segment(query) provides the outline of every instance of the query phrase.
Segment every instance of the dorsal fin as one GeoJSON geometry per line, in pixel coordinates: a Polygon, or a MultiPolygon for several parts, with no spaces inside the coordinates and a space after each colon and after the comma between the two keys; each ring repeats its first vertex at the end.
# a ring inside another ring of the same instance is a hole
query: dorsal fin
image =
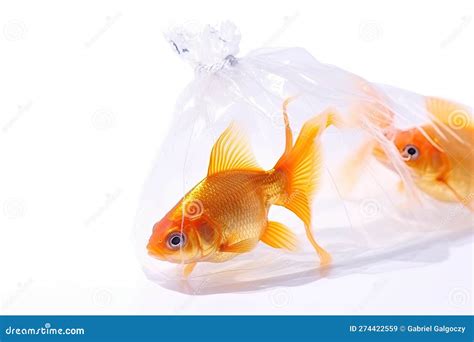
{"type": "Polygon", "coordinates": [[[262,170],[257,163],[253,154],[247,138],[239,127],[235,123],[231,123],[227,129],[223,132],[214,145],[211,152],[210,161],[208,171],[208,176],[224,171],[235,170],[250,170],[254,171],[258,170],[262,170]]]}
{"type": "Polygon", "coordinates": [[[450,101],[435,97],[426,97],[426,107],[429,112],[436,118],[445,124],[452,128],[472,126],[474,124],[472,121],[472,115],[469,110],[465,107],[456,103],[450,101]]]}

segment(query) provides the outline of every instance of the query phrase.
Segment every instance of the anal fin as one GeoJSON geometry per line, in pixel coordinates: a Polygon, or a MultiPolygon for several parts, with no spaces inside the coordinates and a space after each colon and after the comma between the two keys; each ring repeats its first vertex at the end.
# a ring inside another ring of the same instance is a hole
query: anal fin
{"type": "Polygon", "coordinates": [[[195,261],[194,263],[190,263],[185,265],[183,269],[183,276],[186,278],[190,275],[197,264],[195,261]]]}

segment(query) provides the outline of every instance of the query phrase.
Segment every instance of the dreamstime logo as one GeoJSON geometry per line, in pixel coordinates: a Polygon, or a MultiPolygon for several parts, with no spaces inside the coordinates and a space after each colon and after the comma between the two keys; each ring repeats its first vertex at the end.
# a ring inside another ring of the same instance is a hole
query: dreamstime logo
{"type": "Polygon", "coordinates": [[[291,299],[291,296],[287,289],[275,289],[270,295],[270,299],[273,306],[277,308],[281,308],[286,306],[290,303],[291,299]]]}
{"type": "Polygon", "coordinates": [[[474,193],[469,193],[465,198],[464,197],[460,203],[459,203],[454,207],[450,209],[448,213],[436,228],[441,229],[446,228],[447,225],[455,218],[467,208],[465,207],[469,207],[469,203],[473,200],[474,196],[474,193]]]}
{"type": "Polygon", "coordinates": [[[445,48],[457,38],[466,28],[470,23],[473,17],[469,16],[465,16],[461,18],[461,22],[460,25],[455,28],[440,44],[441,48],[445,48]]]}
{"type": "Polygon", "coordinates": [[[380,204],[377,200],[369,198],[370,199],[365,199],[360,203],[359,208],[360,213],[366,218],[370,218],[369,219],[377,217],[380,213],[382,208],[380,204]]]}
{"type": "Polygon", "coordinates": [[[374,21],[368,21],[360,23],[359,28],[359,38],[364,41],[370,43],[370,42],[374,42],[378,40],[382,37],[383,33],[383,31],[382,27],[378,22],[374,21]]]}
{"type": "Polygon", "coordinates": [[[32,278],[28,278],[25,282],[19,282],[13,294],[6,299],[2,302],[2,309],[6,309],[12,305],[16,300],[22,296],[22,294],[26,292],[28,288],[30,288],[33,283],[33,279],[32,278]]]}
{"type": "MultiPolygon", "coordinates": [[[[283,103],[279,111],[274,111],[270,114],[265,114],[270,120],[273,126],[277,128],[285,128],[287,124],[289,124],[290,119],[289,117],[287,122],[285,118],[285,112],[287,117],[290,116],[288,109],[289,105],[298,97],[296,96],[291,97],[287,97],[283,103]]],[[[281,92],[284,86],[285,81],[281,78],[273,75],[268,77],[271,79],[271,87],[275,89],[276,92],[281,92]]]]}
{"type": "Polygon", "coordinates": [[[184,216],[190,219],[196,218],[200,217],[203,213],[204,212],[204,208],[203,204],[200,200],[196,199],[190,201],[185,203],[184,214],[184,216]]]}
{"type": "Polygon", "coordinates": [[[470,292],[468,289],[464,288],[457,287],[452,289],[449,294],[449,301],[453,306],[458,307],[466,306],[470,302],[471,296],[470,297],[470,292]]]}
{"type": "Polygon", "coordinates": [[[189,294],[190,294],[182,303],[175,308],[175,312],[179,314],[183,314],[184,310],[194,301],[196,295],[199,295],[203,293],[207,285],[209,284],[210,280],[209,278],[204,278],[198,285],[197,287],[192,289],[189,294]]]}
{"type": "Polygon", "coordinates": [[[31,109],[32,103],[31,99],[30,101],[23,105],[19,105],[17,110],[15,114],[3,127],[3,132],[6,133],[22,116],[31,109]]]}
{"type": "Polygon", "coordinates": [[[97,129],[100,130],[104,130],[115,127],[116,125],[116,115],[112,112],[110,110],[104,109],[100,109],[93,114],[92,119],[92,126],[97,129]]]}
{"type": "Polygon", "coordinates": [[[105,289],[97,289],[93,295],[93,300],[94,304],[95,304],[102,307],[109,306],[112,302],[113,298],[112,294],[109,290],[105,289]]]}
{"type": "Polygon", "coordinates": [[[452,129],[459,130],[464,129],[470,125],[471,118],[467,112],[463,110],[456,110],[452,112],[451,112],[448,117],[448,121],[449,127],[454,128],[452,129]]]}
{"type": "Polygon", "coordinates": [[[297,12],[292,15],[283,17],[283,22],[281,26],[263,43],[263,46],[267,46],[272,44],[280,38],[283,34],[296,20],[299,16],[299,12],[297,12]]]}
{"type": "Polygon", "coordinates": [[[117,21],[122,15],[122,14],[123,13],[119,12],[112,16],[107,16],[106,19],[105,23],[88,41],[84,44],[86,48],[90,48],[95,42],[99,40],[99,38],[105,34],[117,21]]]}
{"type": "Polygon", "coordinates": [[[282,114],[272,114],[274,115],[270,115],[270,119],[273,126],[277,128],[281,128],[285,127],[285,123],[282,114]]]}
{"type": "Polygon", "coordinates": [[[7,40],[12,42],[20,40],[24,38],[26,34],[26,27],[22,22],[16,21],[12,21],[6,24],[5,24],[3,28],[3,32],[4,36],[7,40]]]}
{"type": "Polygon", "coordinates": [[[5,216],[6,217],[10,219],[18,219],[24,217],[25,213],[25,206],[24,202],[20,199],[18,199],[12,198],[5,201],[3,205],[3,212],[5,216]]]}
{"type": "Polygon", "coordinates": [[[378,296],[386,286],[389,280],[385,279],[379,279],[381,280],[377,280],[373,285],[372,288],[355,309],[355,312],[359,312],[366,308],[372,299],[378,296]]]}

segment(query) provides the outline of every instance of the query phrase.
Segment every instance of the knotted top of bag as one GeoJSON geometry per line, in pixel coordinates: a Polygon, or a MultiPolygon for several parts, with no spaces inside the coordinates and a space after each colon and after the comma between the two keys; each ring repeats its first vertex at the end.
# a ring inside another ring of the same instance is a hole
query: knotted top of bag
{"type": "Polygon", "coordinates": [[[196,72],[201,72],[214,73],[228,66],[231,66],[237,63],[236,55],[239,51],[239,45],[241,37],[240,33],[234,24],[229,22],[224,22],[216,26],[207,25],[202,27],[192,24],[175,27],[165,35],[172,47],[180,57],[189,62],[196,72]]]}

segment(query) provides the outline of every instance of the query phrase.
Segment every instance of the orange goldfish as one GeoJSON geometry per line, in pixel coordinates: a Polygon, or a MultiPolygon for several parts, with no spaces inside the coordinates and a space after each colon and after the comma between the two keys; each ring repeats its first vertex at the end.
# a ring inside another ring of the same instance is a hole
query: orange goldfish
{"type": "MultiPolygon", "coordinates": [[[[401,157],[412,173],[414,181],[418,188],[437,200],[448,202],[460,202],[474,211],[474,125],[472,121],[472,115],[466,107],[438,98],[427,97],[426,102],[426,108],[433,117],[430,123],[406,130],[394,130],[393,135],[393,141],[401,157]]],[[[374,156],[386,166],[392,167],[385,152],[379,145],[375,145],[373,152],[374,156]]]]}
{"type": "Polygon", "coordinates": [[[294,144],[286,110],[289,99],[283,103],[283,116],[286,128],[286,145],[284,153],[272,169],[265,172],[257,163],[251,151],[250,146],[235,124],[231,124],[221,135],[212,148],[207,176],[192,189],[155,225],[147,247],[149,254],[161,260],[185,264],[184,275],[188,277],[198,262],[223,262],[254,249],[260,241],[272,247],[294,250],[297,244],[297,238],[284,224],[268,220],[269,206],[276,205],[285,207],[297,215],[304,223],[307,237],[318,254],[322,265],[330,264],[331,256],[316,242],[311,229],[311,198],[318,186],[318,181],[321,170],[321,156],[318,139],[330,119],[330,113],[326,111],[306,122],[302,128],[299,136],[294,144]]]}
{"type": "MultiPolygon", "coordinates": [[[[457,104],[439,98],[427,97],[425,101],[426,110],[431,114],[430,122],[419,127],[403,130],[395,128],[390,122],[395,115],[386,104],[380,104],[382,97],[374,88],[365,85],[366,93],[372,101],[360,102],[353,107],[354,111],[350,114],[352,118],[366,117],[365,123],[373,124],[381,132],[393,143],[410,172],[415,185],[421,190],[437,200],[448,202],[459,202],[474,211],[474,124],[472,120],[472,114],[469,109],[457,104]],[[373,118],[387,118],[387,120],[375,122],[373,118]]],[[[370,140],[362,144],[352,158],[345,163],[341,180],[343,192],[347,192],[359,177],[365,162],[371,154],[380,162],[390,169],[395,170],[393,161],[378,141],[370,140]]]]}

